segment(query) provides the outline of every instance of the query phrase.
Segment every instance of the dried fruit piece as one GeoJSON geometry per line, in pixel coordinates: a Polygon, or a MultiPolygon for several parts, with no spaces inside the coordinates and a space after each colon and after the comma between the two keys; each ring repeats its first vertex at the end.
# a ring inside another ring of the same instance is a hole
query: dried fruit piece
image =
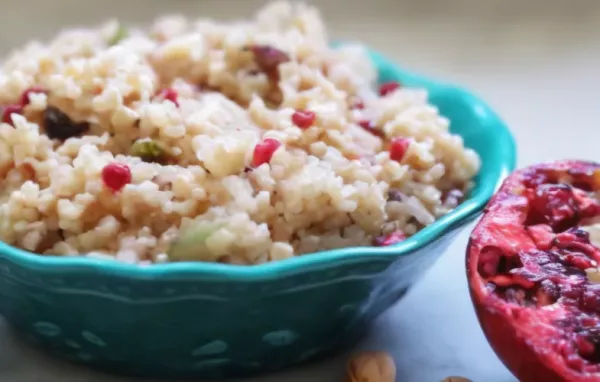
{"type": "Polygon", "coordinates": [[[278,66],[283,63],[288,62],[290,59],[289,55],[281,50],[271,46],[267,45],[253,45],[248,48],[253,54],[257,65],[261,70],[268,73],[272,73],[277,70],[278,66]]]}
{"type": "Polygon", "coordinates": [[[200,221],[196,221],[184,230],[181,231],[170,247],[168,254],[170,261],[213,261],[217,259],[217,256],[212,256],[206,246],[206,240],[219,229],[224,225],[210,222],[200,221]]]}
{"type": "Polygon", "coordinates": [[[505,364],[521,382],[600,381],[600,291],[598,267],[600,248],[591,244],[589,234],[581,228],[587,218],[599,219],[597,193],[600,189],[593,178],[600,164],[576,161],[559,161],[520,170],[510,175],[488,205],[483,217],[472,233],[467,251],[467,272],[472,300],[482,327],[491,345],[505,364]]]}
{"type": "Polygon", "coordinates": [[[119,24],[115,32],[109,39],[107,42],[108,45],[111,46],[118,44],[121,41],[127,37],[129,33],[127,29],[123,25],[119,24]]]}
{"type": "Polygon", "coordinates": [[[45,131],[47,136],[52,139],[58,139],[63,141],[69,138],[81,135],[89,130],[89,124],[86,122],[74,122],[71,118],[56,107],[52,106],[48,106],[44,111],[43,115],[45,131]]]}
{"type": "Polygon", "coordinates": [[[454,376],[450,376],[441,381],[442,382],[471,382],[471,380],[467,378],[454,376]]]}
{"type": "Polygon", "coordinates": [[[407,197],[404,193],[397,189],[390,189],[388,192],[388,201],[396,201],[400,202],[406,199],[407,197]]]}
{"type": "Polygon", "coordinates": [[[314,112],[307,110],[296,110],[292,115],[291,119],[294,124],[298,127],[302,129],[306,129],[312,126],[316,120],[316,116],[314,112]]]}
{"type": "Polygon", "coordinates": [[[164,161],[166,157],[166,149],[160,142],[147,138],[136,140],[132,146],[130,152],[132,156],[136,156],[147,162],[157,162],[159,163],[164,161]]]}
{"type": "Polygon", "coordinates": [[[103,181],[106,186],[114,192],[120,191],[125,185],[130,183],[132,178],[131,170],[127,165],[119,163],[112,163],[107,165],[103,168],[101,176],[103,181]]]}
{"type": "Polygon", "coordinates": [[[348,374],[348,382],[395,382],[396,378],[396,367],[393,358],[388,354],[384,352],[366,352],[352,358],[348,364],[347,368],[348,374]]]}
{"type": "Polygon", "coordinates": [[[270,162],[271,159],[276,150],[281,146],[281,142],[275,139],[268,138],[259,143],[255,147],[253,155],[252,164],[253,167],[257,167],[263,164],[270,162]]]}

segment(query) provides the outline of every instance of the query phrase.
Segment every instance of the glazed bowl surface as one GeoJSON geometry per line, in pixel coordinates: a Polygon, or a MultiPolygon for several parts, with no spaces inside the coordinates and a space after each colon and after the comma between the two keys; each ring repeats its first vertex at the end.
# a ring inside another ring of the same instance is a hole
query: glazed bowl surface
{"type": "Polygon", "coordinates": [[[400,299],[449,244],[462,225],[477,217],[502,180],[515,166],[515,143],[506,125],[481,99],[461,88],[426,78],[400,68],[377,52],[369,52],[378,69],[380,82],[395,80],[408,87],[422,87],[429,91],[430,100],[451,122],[451,130],[464,138],[465,145],[476,150],[482,160],[481,170],[467,199],[453,211],[405,241],[394,246],[338,249],[256,266],[238,266],[208,263],[172,263],[143,267],[81,257],[62,257],[40,256],[0,243],[0,313],[29,340],[59,356],[94,367],[121,373],[154,377],[207,378],[236,377],[277,370],[349,347],[358,339],[369,322],[400,299]]]}

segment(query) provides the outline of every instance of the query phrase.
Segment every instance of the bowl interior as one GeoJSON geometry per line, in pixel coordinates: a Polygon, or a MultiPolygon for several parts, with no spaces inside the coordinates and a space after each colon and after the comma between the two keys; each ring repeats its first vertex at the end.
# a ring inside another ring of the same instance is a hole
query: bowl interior
{"type": "Polygon", "coordinates": [[[428,90],[431,103],[438,107],[442,115],[450,119],[452,131],[462,136],[466,145],[478,153],[482,161],[481,171],[475,180],[476,185],[468,197],[459,207],[405,241],[393,246],[380,248],[366,247],[337,249],[255,266],[240,266],[200,262],[159,264],[144,268],[108,260],[100,260],[81,257],[60,257],[35,255],[0,242],[0,255],[9,261],[17,262],[22,266],[52,273],[87,271],[98,273],[118,274],[130,278],[153,278],[158,277],[177,278],[198,277],[220,279],[236,279],[250,281],[280,278],[287,274],[303,272],[316,268],[321,269],[336,266],[340,262],[363,261],[366,256],[377,257],[402,256],[422,247],[478,214],[505,176],[514,169],[516,158],[515,142],[509,130],[498,116],[482,101],[466,90],[423,77],[401,68],[377,52],[368,51],[378,70],[380,82],[395,80],[408,87],[420,87],[428,90]]]}

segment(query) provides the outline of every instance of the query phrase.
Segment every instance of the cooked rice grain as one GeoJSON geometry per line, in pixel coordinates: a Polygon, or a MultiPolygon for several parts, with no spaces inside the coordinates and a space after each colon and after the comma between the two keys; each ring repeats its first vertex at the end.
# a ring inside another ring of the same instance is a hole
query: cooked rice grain
{"type": "Polygon", "coordinates": [[[114,21],[96,29],[75,29],[63,31],[49,44],[34,42],[7,58],[0,72],[0,105],[15,105],[25,90],[35,86],[45,89],[44,93],[32,93],[22,114],[11,114],[12,123],[0,123],[0,238],[7,243],[38,253],[71,256],[83,254],[145,265],[158,262],[190,260],[256,264],[331,248],[370,245],[374,237],[399,230],[410,235],[449,211],[443,196],[452,189],[466,190],[479,167],[479,157],[448,130],[449,121],[428,103],[425,90],[403,88],[381,98],[376,91],[376,71],[359,45],[331,50],[318,11],[305,5],[277,2],[264,7],[252,21],[225,23],[204,19],[192,22],[179,16],[160,18],[150,30],[126,29],[114,21]],[[47,106],[55,106],[76,122],[89,122],[87,135],[68,138],[64,142],[48,138],[42,116],[47,106]],[[280,49],[290,58],[273,72],[261,71],[248,47],[258,45],[280,49]],[[102,169],[113,161],[130,167],[132,181],[116,193],[103,185],[102,169]],[[255,146],[268,137],[282,142],[268,163],[249,170],[255,146]],[[161,161],[147,162],[129,154],[135,140],[148,139],[161,147],[161,161]],[[396,137],[410,138],[411,144],[400,163],[389,158],[390,140],[396,137]],[[312,127],[301,129],[292,124],[291,115],[298,109],[313,111],[317,117],[312,127]],[[363,120],[371,121],[384,139],[358,125],[363,120]],[[390,188],[403,194],[402,200],[387,201],[390,188]],[[175,90],[176,100],[156,95],[163,89],[175,90]],[[198,227],[203,227],[196,241],[183,238],[198,227]],[[365,108],[352,108],[358,98],[365,108]]]}

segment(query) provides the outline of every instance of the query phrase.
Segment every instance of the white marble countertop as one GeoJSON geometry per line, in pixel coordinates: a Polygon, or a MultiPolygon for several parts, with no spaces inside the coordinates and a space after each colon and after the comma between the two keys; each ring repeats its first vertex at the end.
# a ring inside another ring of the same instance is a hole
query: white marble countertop
{"type": "MultiPolygon", "coordinates": [[[[519,143],[519,165],[560,158],[600,159],[600,128],[598,124],[600,109],[600,78],[598,71],[600,60],[600,2],[593,0],[564,1],[558,0],[488,0],[419,0],[371,0],[365,9],[363,0],[313,0],[321,6],[334,36],[361,40],[393,57],[405,66],[464,85],[483,97],[501,114],[512,129],[519,143]]],[[[468,232],[465,231],[406,298],[385,314],[374,325],[361,347],[391,351],[395,357],[399,369],[398,382],[436,382],[449,375],[461,375],[481,382],[510,382],[515,380],[494,355],[482,334],[470,304],[464,272],[464,253],[468,232]]],[[[0,54],[34,37],[47,36],[63,26],[95,22],[115,16],[129,21],[144,22],[163,12],[182,12],[189,15],[244,16],[263,1],[247,0],[126,0],[81,1],[77,0],[3,0],[0,15],[0,54]]],[[[16,339],[0,318],[0,381],[15,382],[126,382],[131,380],[97,373],[56,360],[31,348],[16,339]]],[[[283,374],[252,379],[257,382],[294,381],[330,382],[342,380],[344,356],[336,359],[303,367],[283,374]]]]}

